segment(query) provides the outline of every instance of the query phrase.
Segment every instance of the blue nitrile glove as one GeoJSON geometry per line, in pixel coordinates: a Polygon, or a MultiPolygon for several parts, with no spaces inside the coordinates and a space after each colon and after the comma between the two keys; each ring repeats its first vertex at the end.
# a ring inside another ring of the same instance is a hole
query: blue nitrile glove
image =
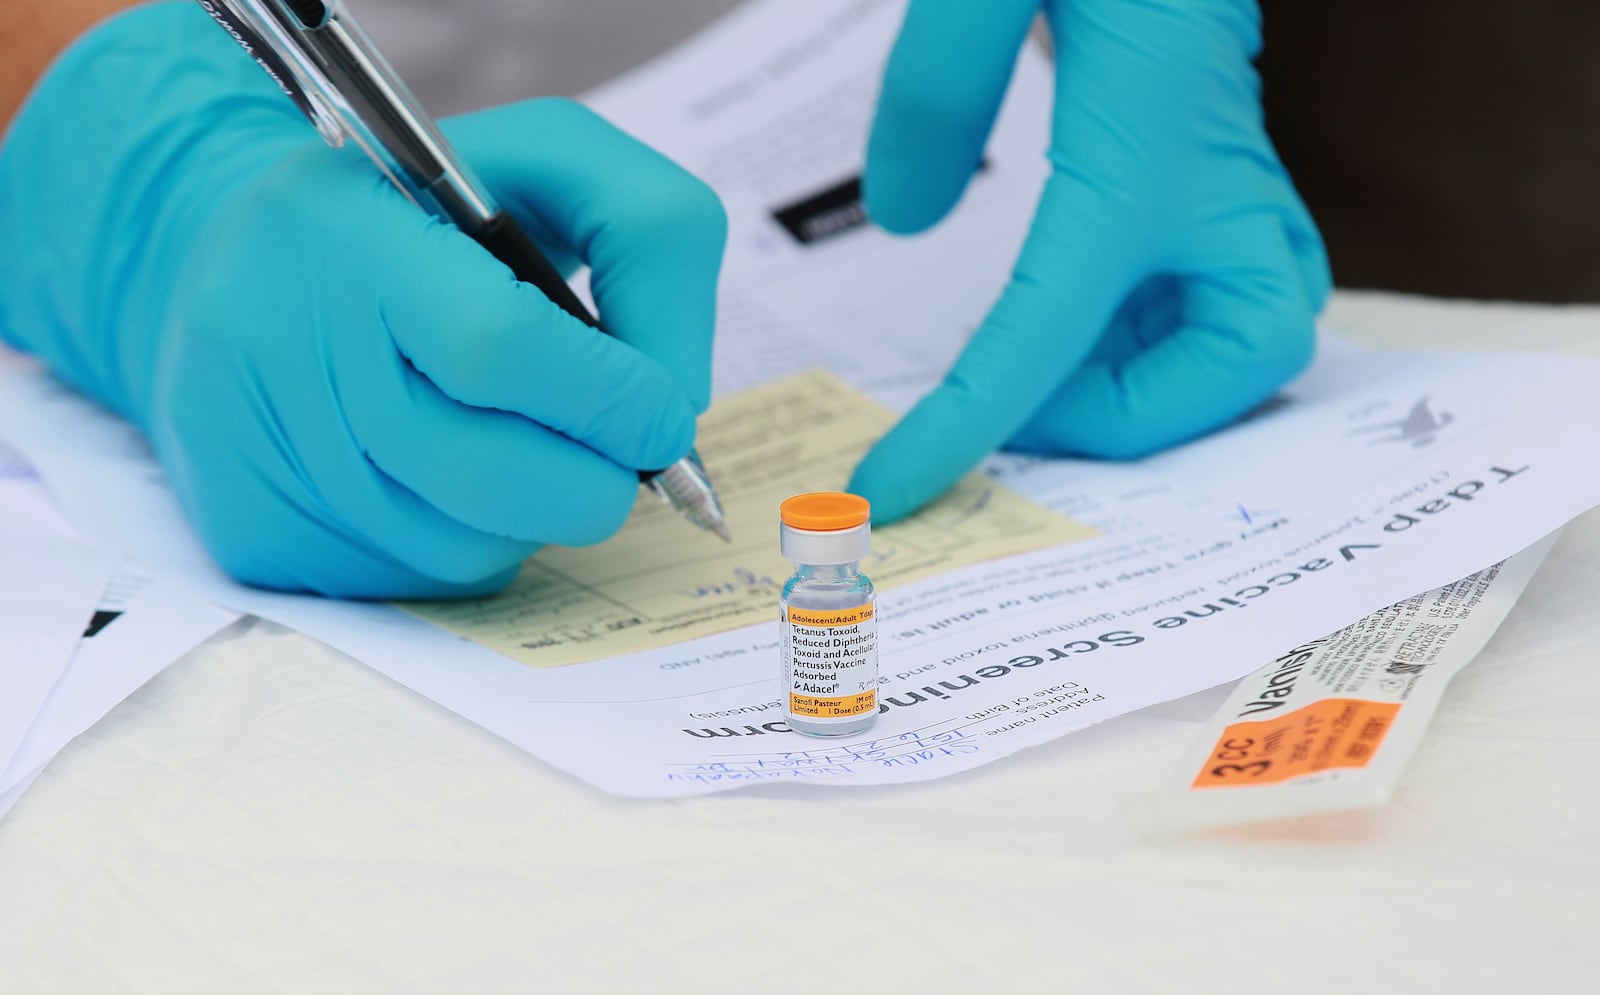
{"type": "Polygon", "coordinates": [[[940,387],[923,399],[861,462],[850,488],[872,500],[876,520],[893,521],[937,495],[996,447],[1110,458],[1133,458],[1218,428],[1257,405],[1308,363],[1313,350],[1313,321],[1330,288],[1321,239],[1265,135],[1253,57],[1260,46],[1259,11],[1251,0],[914,0],[889,62],[868,152],[864,194],[869,214],[890,231],[912,233],[936,223],[957,201],[977,164],[1030,23],[1042,6],[1057,47],[1051,173],[1011,282],[940,387]]]}
{"type": "Polygon", "coordinates": [[[443,126],[489,187],[556,259],[587,261],[607,337],[569,317],[456,228],[434,220],[391,187],[356,148],[328,149],[292,103],[194,2],[140,8],[104,23],[71,46],[39,84],[0,148],[0,332],[144,429],[208,549],[231,574],[257,585],[359,597],[440,597],[484,592],[502,586],[540,543],[593,544],[620,527],[639,491],[637,470],[667,467],[692,447],[696,413],[707,407],[715,288],[726,225],[715,195],[688,174],[567,100],[520,103],[451,120],[443,126]]]}

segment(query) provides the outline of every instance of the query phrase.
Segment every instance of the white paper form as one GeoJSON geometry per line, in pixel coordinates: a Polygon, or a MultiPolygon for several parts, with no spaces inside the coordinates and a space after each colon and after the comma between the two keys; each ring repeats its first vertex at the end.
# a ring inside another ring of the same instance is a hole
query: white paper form
{"type": "MultiPolygon", "coordinates": [[[[997,457],[987,468],[1020,489],[1104,530],[1104,537],[910,584],[880,606],[884,713],[869,737],[822,745],[785,731],[779,720],[775,623],[561,670],[532,671],[384,606],[346,604],[249,590],[228,583],[200,549],[135,432],[34,373],[0,381],[0,432],[27,451],[76,522],[213,600],[278,621],[329,643],[564,770],[615,793],[644,796],[688,795],[771,781],[858,784],[919,780],[970,768],[1122,713],[1238,678],[1284,650],[1514,553],[1600,501],[1600,479],[1585,431],[1600,416],[1599,365],[1565,356],[1369,353],[1326,344],[1318,363],[1269,410],[1227,432],[1132,466],[997,457]]],[[[839,269],[820,253],[792,254],[796,270],[814,260],[816,277],[784,276],[769,301],[760,280],[739,283],[752,308],[784,316],[795,285],[836,303],[833,319],[808,326],[809,343],[840,354],[872,336],[944,342],[938,361],[887,346],[858,380],[884,397],[925,387],[999,290],[1003,266],[982,286],[968,265],[899,267],[907,251],[963,250],[941,234],[910,243],[859,230],[816,243],[863,254],[839,269]],[[893,313],[896,298],[931,282],[960,299],[931,328],[852,323],[852,301],[827,274],[852,269],[874,271],[873,313],[893,313]]],[[[782,12],[787,32],[723,32],[698,54],[706,87],[775,40],[790,42],[839,12],[840,6],[766,3],[750,6],[735,24],[760,27],[782,12]]],[[[717,370],[793,371],[816,361],[725,320],[717,370]]],[[[995,202],[1031,204],[1032,190],[1013,189],[999,133],[990,151],[995,202]]],[[[786,83],[820,92],[861,67],[832,57],[786,83]]],[[[869,4],[850,30],[874,32],[886,50],[898,5],[869,4]]],[[[730,248],[730,273],[760,269],[737,238],[730,248]]],[[[692,102],[699,91],[662,86],[659,91],[692,102]]],[[[979,247],[990,256],[1014,254],[997,241],[979,247]]]]}
{"type": "MultiPolygon", "coordinates": [[[[910,585],[882,607],[883,716],[870,737],[835,745],[802,740],[779,723],[775,630],[761,625],[656,651],[555,670],[530,670],[390,608],[274,594],[233,586],[206,559],[148,458],[136,459],[132,429],[35,375],[0,382],[0,430],[26,451],[78,522],[221,603],[268,617],[322,639],[563,769],[615,793],[645,796],[694,794],[776,779],[857,784],[917,780],[966,769],[1125,712],[1238,678],[1284,650],[1517,551],[1600,501],[1600,472],[1589,457],[1586,427],[1600,417],[1599,364],[1568,357],[1509,354],[1393,354],[1331,349],[1268,416],[1138,466],[1128,516],[1106,515],[1107,535],[910,585]],[[1443,427],[1424,443],[1397,433],[1423,395],[1443,427]],[[1511,383],[1540,396],[1534,406],[1511,383]]],[[[1134,479],[1129,468],[1002,459],[992,468],[1041,500],[1102,501],[1134,479]]]]}
{"type": "Polygon", "coordinates": [[[31,466],[26,463],[15,451],[4,445],[0,445],[0,480],[25,479],[33,480],[37,477],[31,466]]]}

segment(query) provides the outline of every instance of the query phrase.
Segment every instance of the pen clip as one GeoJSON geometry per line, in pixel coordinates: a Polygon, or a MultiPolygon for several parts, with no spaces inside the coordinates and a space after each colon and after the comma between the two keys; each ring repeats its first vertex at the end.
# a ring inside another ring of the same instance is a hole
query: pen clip
{"type": "Polygon", "coordinates": [[[326,99],[328,88],[319,71],[288,33],[297,29],[282,22],[272,6],[259,0],[198,0],[200,5],[268,75],[283,93],[297,105],[328,144],[336,148],[343,147],[346,131],[339,113],[326,99]]]}

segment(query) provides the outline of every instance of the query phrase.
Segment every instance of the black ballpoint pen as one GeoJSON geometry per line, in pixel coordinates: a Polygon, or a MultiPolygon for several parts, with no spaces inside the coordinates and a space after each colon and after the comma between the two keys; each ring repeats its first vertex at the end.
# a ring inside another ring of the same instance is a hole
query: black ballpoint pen
{"type": "MultiPolygon", "coordinates": [[[[394,184],[421,207],[454,224],[508,266],[518,279],[534,286],[571,315],[599,330],[599,324],[551,263],[467,167],[340,0],[199,0],[200,5],[262,66],[284,92],[297,103],[328,142],[337,147],[347,139],[355,141],[394,184]]],[[[695,524],[731,541],[720,501],[698,457],[692,453],[668,468],[640,474],[642,481],[695,524]]]]}

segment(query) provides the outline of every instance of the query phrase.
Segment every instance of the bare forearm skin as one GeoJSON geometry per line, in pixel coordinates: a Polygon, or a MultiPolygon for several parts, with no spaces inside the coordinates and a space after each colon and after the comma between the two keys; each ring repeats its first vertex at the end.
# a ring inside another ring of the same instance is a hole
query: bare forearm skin
{"type": "Polygon", "coordinates": [[[138,0],[0,0],[0,132],[7,125],[51,60],[76,37],[111,14],[134,5],[138,0]]]}

